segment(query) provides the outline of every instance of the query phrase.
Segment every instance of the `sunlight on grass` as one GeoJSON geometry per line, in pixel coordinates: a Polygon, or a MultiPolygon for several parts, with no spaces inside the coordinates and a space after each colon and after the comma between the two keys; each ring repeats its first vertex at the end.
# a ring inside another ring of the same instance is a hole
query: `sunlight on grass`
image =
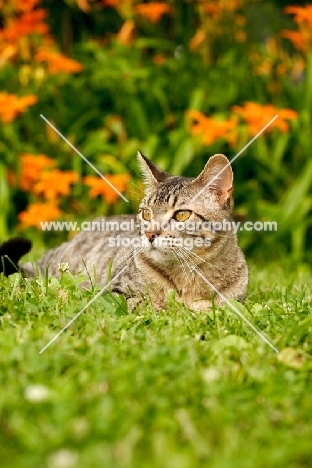
{"type": "Polygon", "coordinates": [[[134,314],[128,314],[123,298],[116,299],[108,294],[100,297],[41,356],[38,351],[95,295],[90,291],[81,291],[75,281],[51,278],[47,284],[43,278],[24,280],[17,274],[7,278],[0,277],[1,345],[2,390],[0,397],[3,410],[1,422],[2,434],[2,466],[13,467],[44,466],[57,468],[68,467],[197,467],[207,464],[219,468],[277,466],[306,466],[310,445],[311,395],[311,276],[306,266],[298,267],[295,272],[288,266],[271,265],[265,269],[251,267],[251,285],[244,310],[248,317],[281,351],[278,356],[250,330],[245,323],[227,308],[196,314],[170,298],[167,311],[156,313],[148,303],[134,314]]]}

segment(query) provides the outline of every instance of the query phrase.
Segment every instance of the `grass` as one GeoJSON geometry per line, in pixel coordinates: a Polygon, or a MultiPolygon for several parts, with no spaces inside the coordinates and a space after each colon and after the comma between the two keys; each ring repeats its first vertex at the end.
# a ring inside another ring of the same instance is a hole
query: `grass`
{"type": "Polygon", "coordinates": [[[194,316],[170,298],[168,312],[155,313],[149,305],[142,308],[137,315],[126,313],[122,299],[112,305],[110,295],[102,296],[94,303],[40,356],[39,351],[93,296],[94,292],[81,292],[71,275],[65,274],[61,280],[41,278],[25,281],[17,274],[8,278],[0,277],[1,350],[0,435],[1,467],[76,468],[193,468],[207,466],[214,468],[276,467],[295,468],[311,466],[312,370],[312,339],[311,274],[305,265],[293,267],[286,264],[251,268],[251,282],[248,299],[241,311],[282,351],[277,355],[243,322],[228,307],[194,316]]]}

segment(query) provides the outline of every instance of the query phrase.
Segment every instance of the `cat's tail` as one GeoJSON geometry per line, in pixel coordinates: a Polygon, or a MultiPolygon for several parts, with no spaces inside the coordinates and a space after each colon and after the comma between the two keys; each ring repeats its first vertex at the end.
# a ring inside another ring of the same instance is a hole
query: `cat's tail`
{"type": "Polygon", "coordinates": [[[21,257],[30,251],[32,245],[30,241],[26,239],[20,238],[13,238],[0,245],[0,273],[2,272],[6,277],[14,273],[19,271],[18,263],[21,257]]]}

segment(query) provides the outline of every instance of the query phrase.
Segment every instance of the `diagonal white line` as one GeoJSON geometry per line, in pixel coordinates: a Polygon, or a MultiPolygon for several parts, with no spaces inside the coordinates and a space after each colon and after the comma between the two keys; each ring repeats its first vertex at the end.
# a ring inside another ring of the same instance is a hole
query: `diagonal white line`
{"type": "Polygon", "coordinates": [[[41,354],[59,337],[76,319],[94,302],[110,285],[116,279],[121,275],[126,268],[128,268],[128,265],[126,265],[96,294],[71,320],[67,323],[63,329],[56,334],[44,348],[43,347],[39,353],[40,354],[41,354]]]}
{"type": "Polygon", "coordinates": [[[204,276],[203,274],[194,267],[191,267],[204,281],[207,285],[211,287],[222,299],[224,301],[230,306],[233,311],[237,314],[257,333],[260,338],[264,341],[277,353],[279,353],[278,349],[253,325],[243,314],[226,299],[224,295],[217,290],[204,276]]]}
{"type": "Polygon", "coordinates": [[[231,165],[231,163],[235,161],[245,149],[251,145],[266,129],[269,126],[278,118],[278,115],[275,115],[262,129],[262,130],[257,133],[245,146],[242,150],[241,150],[219,171],[217,175],[212,178],[192,199],[192,202],[212,184],[223,172],[227,167],[231,165]]]}
{"type": "Polygon", "coordinates": [[[41,114],[40,115],[40,116],[57,134],[75,151],[91,168],[111,187],[124,201],[129,202],[129,200],[121,193],[116,188],[106,177],[102,175],[98,169],[71,143],[65,136],[61,134],[57,128],[46,118],[41,114]]]}

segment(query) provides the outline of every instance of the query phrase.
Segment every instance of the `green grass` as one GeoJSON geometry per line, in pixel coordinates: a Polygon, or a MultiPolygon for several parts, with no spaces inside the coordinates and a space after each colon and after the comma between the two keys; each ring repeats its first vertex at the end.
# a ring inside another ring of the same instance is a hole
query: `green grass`
{"type": "Polygon", "coordinates": [[[311,274],[305,265],[294,268],[286,265],[270,265],[264,269],[252,267],[249,295],[245,307],[239,308],[274,344],[281,352],[278,356],[243,322],[228,308],[195,315],[170,300],[168,312],[155,313],[150,306],[143,307],[137,315],[126,313],[122,299],[112,305],[109,295],[97,299],[41,356],[38,352],[87,302],[95,293],[80,290],[70,276],[65,275],[61,281],[40,279],[25,281],[17,274],[9,278],[0,277],[1,352],[0,433],[1,467],[20,468],[103,468],[193,468],[207,466],[215,468],[249,468],[272,467],[295,468],[311,466],[312,403],[311,274]],[[32,401],[36,398],[34,385],[44,386],[40,393],[42,401],[32,401]]]}

